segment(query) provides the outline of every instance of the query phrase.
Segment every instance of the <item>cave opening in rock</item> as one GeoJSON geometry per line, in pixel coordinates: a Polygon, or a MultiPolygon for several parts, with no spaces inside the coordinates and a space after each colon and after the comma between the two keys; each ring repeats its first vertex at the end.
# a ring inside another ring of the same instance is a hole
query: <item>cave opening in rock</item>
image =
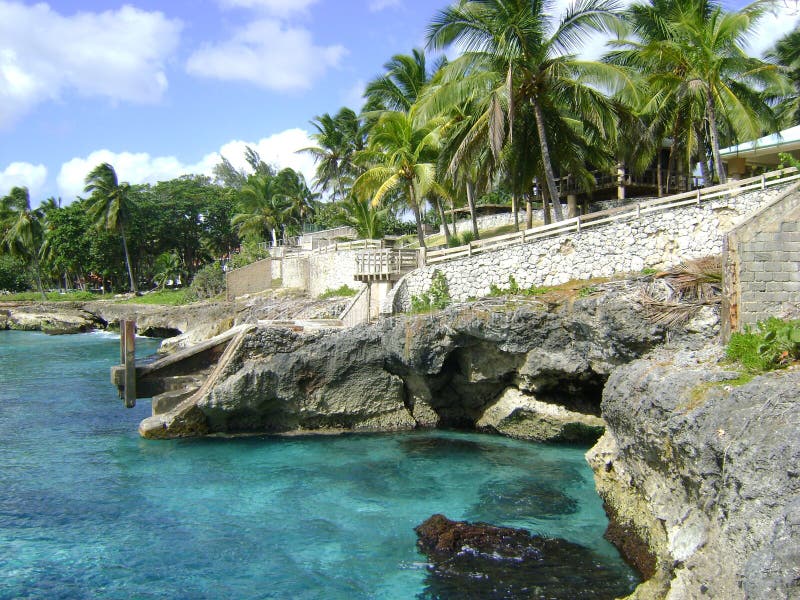
{"type": "Polygon", "coordinates": [[[136,333],[142,336],[156,338],[170,338],[183,334],[180,330],[174,328],[151,326],[142,329],[136,333]]]}

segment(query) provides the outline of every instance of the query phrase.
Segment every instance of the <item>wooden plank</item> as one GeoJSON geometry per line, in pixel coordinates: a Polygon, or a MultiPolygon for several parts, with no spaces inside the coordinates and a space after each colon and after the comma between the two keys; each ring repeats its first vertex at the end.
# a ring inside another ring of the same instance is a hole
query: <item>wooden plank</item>
{"type": "Polygon", "coordinates": [[[124,363],[125,371],[124,394],[124,405],[127,409],[135,407],[136,401],[136,376],[135,353],[135,321],[129,320],[124,322],[124,334],[125,358],[124,363]]]}

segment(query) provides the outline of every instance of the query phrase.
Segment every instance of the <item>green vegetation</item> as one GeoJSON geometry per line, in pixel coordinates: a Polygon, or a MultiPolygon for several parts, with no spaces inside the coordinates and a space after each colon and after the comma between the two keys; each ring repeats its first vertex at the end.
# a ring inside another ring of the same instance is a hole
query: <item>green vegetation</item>
{"type": "Polygon", "coordinates": [[[200,300],[204,300],[216,297],[225,291],[225,277],[221,266],[217,261],[204,267],[197,272],[189,288],[189,296],[194,299],[200,300]]]}
{"type": "Polygon", "coordinates": [[[726,351],[728,358],[741,364],[747,371],[756,373],[784,367],[800,358],[800,320],[788,321],[781,320],[773,317],[758,323],[755,328],[746,326],[742,333],[733,333],[727,347],[726,351]]]}
{"type": "Polygon", "coordinates": [[[450,296],[449,289],[445,276],[441,271],[436,270],[433,275],[430,288],[427,293],[417,296],[412,296],[411,302],[412,306],[411,313],[422,313],[429,312],[433,310],[440,310],[451,304],[452,300],[450,296]]]}
{"type": "Polygon", "coordinates": [[[319,299],[328,299],[338,297],[350,297],[354,296],[358,291],[354,289],[345,284],[335,289],[328,289],[319,296],[319,299]]]}
{"type": "MultiPolygon", "coordinates": [[[[442,225],[444,235],[428,243],[452,245],[520,229],[519,219],[510,227],[478,232],[475,205],[483,202],[510,204],[516,217],[524,202],[531,227],[532,206],[543,206],[546,222],[563,219],[555,178],[570,176],[580,192],[591,193],[596,185],[594,173],[611,174],[619,161],[634,176],[658,165],[663,171],[659,193],[675,192],[669,186],[699,163],[705,185],[726,180],[718,149],[793,125],[800,110],[800,39],[796,30],[778,42],[767,63],[744,52],[750,35],[771,4],[759,1],[734,11],[707,0],[637,0],[622,11],[612,0],[585,0],[560,10],[553,3],[500,0],[460,0],[432,14],[427,33],[427,50],[438,52],[458,47],[457,58],[433,60],[424,48],[391,57],[377,77],[366,85],[364,106],[358,111],[345,107],[312,118],[314,145],[303,150],[317,162],[311,188],[300,173],[266,164],[253,149],[246,149],[247,169],[238,171],[224,156],[211,177],[187,176],[151,185],[133,185],[119,180],[113,164],[98,164],[86,178],[87,199],[45,200],[37,209],[26,188],[13,188],[0,202],[0,290],[71,288],[109,292],[167,287],[169,281],[188,284],[206,265],[235,256],[230,264],[238,267],[262,256],[249,249],[261,243],[282,244],[308,227],[319,229],[351,224],[363,238],[416,233],[418,246],[424,246],[422,223],[442,225]],[[583,43],[598,31],[614,34],[601,61],[578,60],[583,43]],[[452,236],[445,209],[468,208],[473,231],[452,236]]],[[[538,289],[516,291],[534,296],[538,289]]],[[[443,300],[429,297],[431,307],[443,300]]],[[[713,280],[701,284],[712,290],[713,280]]]]}
{"type": "Polygon", "coordinates": [[[132,304],[162,305],[169,306],[176,306],[188,304],[196,300],[186,289],[180,289],[176,290],[160,290],[148,293],[123,300],[119,303],[132,304]]]}
{"type": "Polygon", "coordinates": [[[24,292],[0,295],[0,301],[39,301],[44,299],[49,302],[89,301],[98,299],[102,297],[90,292],[80,291],[70,291],[68,292],[46,292],[44,298],[37,292],[24,292]]]}
{"type": "Polygon", "coordinates": [[[501,288],[494,284],[490,284],[490,297],[501,297],[510,295],[537,296],[547,293],[553,290],[555,288],[536,286],[534,285],[528,288],[520,288],[516,280],[513,275],[509,275],[509,284],[507,288],[501,288]]]}

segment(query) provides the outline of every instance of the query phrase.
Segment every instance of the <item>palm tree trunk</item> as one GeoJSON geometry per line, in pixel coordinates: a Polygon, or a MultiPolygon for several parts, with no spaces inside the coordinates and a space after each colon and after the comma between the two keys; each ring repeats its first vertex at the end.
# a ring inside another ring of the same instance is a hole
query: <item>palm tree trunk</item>
{"type": "Polygon", "coordinates": [[[532,218],[533,204],[532,199],[532,195],[530,192],[525,194],[526,204],[526,229],[531,229],[533,220],[532,218]]]}
{"type": "Polygon", "coordinates": [[[513,192],[512,197],[512,211],[514,219],[514,231],[519,231],[519,204],[517,194],[513,192]]]}
{"type": "Polygon", "coordinates": [[[441,222],[445,239],[446,244],[448,247],[450,246],[451,236],[443,206],[439,198],[434,198],[433,200],[437,209],[441,222]]]}
{"type": "Polygon", "coordinates": [[[701,175],[703,179],[703,187],[707,187],[709,184],[709,177],[707,159],[705,137],[703,127],[698,123],[695,124],[695,129],[698,142],[698,157],[700,165],[701,175]]]}
{"type": "Polygon", "coordinates": [[[710,134],[713,158],[720,184],[727,184],[727,178],[722,161],[720,153],[719,136],[716,119],[716,114],[713,95],[709,86],[706,90],[706,110],[709,123],[710,134]]]}
{"type": "Polygon", "coordinates": [[[426,248],[419,205],[418,204],[414,193],[413,186],[409,185],[408,190],[410,204],[414,215],[417,229],[419,248],[426,248]]]}
{"type": "Polygon", "coordinates": [[[43,300],[47,300],[47,298],[43,288],[40,271],[39,260],[38,262],[37,252],[34,251],[32,254],[32,259],[34,267],[35,276],[38,290],[43,300]]]}
{"type": "Polygon", "coordinates": [[[561,209],[557,187],[555,181],[544,125],[544,117],[542,109],[535,97],[530,100],[534,109],[534,113],[540,145],[540,148],[547,186],[550,197],[553,203],[553,208],[556,220],[561,221],[564,217],[561,209]]]}
{"type": "Polygon", "coordinates": [[[126,266],[128,272],[130,283],[130,288],[132,293],[138,294],[138,290],[135,281],[132,270],[127,242],[125,234],[124,227],[120,224],[120,233],[123,247],[126,266]]]}
{"type": "Polygon", "coordinates": [[[544,224],[547,225],[552,223],[552,217],[550,203],[550,196],[549,192],[547,188],[542,188],[543,220],[544,224]]]}
{"type": "Polygon", "coordinates": [[[468,180],[466,183],[466,189],[467,201],[470,213],[472,224],[472,229],[473,235],[476,240],[479,239],[479,235],[477,221],[475,206],[475,190],[474,183],[468,180]]]}

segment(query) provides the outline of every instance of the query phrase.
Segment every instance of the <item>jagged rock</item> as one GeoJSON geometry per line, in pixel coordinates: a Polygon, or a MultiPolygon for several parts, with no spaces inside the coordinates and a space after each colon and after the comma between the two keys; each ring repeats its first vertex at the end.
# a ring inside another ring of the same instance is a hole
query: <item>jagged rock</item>
{"type": "Polygon", "coordinates": [[[415,529],[418,536],[418,548],[431,560],[423,598],[501,598],[505,599],[530,598],[610,599],[629,593],[631,586],[630,582],[604,566],[601,559],[587,548],[564,540],[533,536],[526,530],[492,526],[487,524],[451,521],[441,514],[432,516],[415,529]]]}
{"type": "Polygon", "coordinates": [[[488,407],[476,424],[478,429],[494,431],[512,437],[542,442],[581,441],[595,442],[603,433],[604,423],[601,418],[568,410],[560,405],[541,402],[515,388],[508,388],[495,403],[488,407]]]}
{"type": "Polygon", "coordinates": [[[800,369],[762,374],[745,385],[726,384],[739,375],[707,360],[716,358],[713,352],[707,353],[658,353],[650,359],[637,361],[613,372],[606,386],[602,407],[608,432],[588,456],[600,493],[617,528],[639,538],[638,552],[645,560],[644,546],[650,554],[654,576],[649,585],[653,597],[676,599],[723,598],[786,599],[800,596],[800,369]]]}
{"type": "Polygon", "coordinates": [[[435,314],[387,318],[375,324],[334,331],[294,331],[290,328],[261,327],[249,333],[228,367],[216,377],[196,404],[206,417],[210,432],[274,432],[321,429],[406,429],[436,426],[474,427],[508,388],[536,389],[535,399],[484,424],[512,435],[534,439],[596,439],[600,432],[599,405],[602,386],[611,369],[664,342],[667,331],[646,321],[632,306],[625,293],[610,293],[580,300],[557,311],[544,311],[536,304],[493,305],[460,305],[435,314]],[[595,415],[582,420],[569,411],[595,415]]]}
{"type": "Polygon", "coordinates": [[[98,325],[98,320],[91,314],[81,309],[79,305],[71,303],[28,303],[11,306],[0,312],[0,329],[13,329],[29,331],[41,331],[51,334],[67,334],[80,333],[92,330],[98,325]]]}

